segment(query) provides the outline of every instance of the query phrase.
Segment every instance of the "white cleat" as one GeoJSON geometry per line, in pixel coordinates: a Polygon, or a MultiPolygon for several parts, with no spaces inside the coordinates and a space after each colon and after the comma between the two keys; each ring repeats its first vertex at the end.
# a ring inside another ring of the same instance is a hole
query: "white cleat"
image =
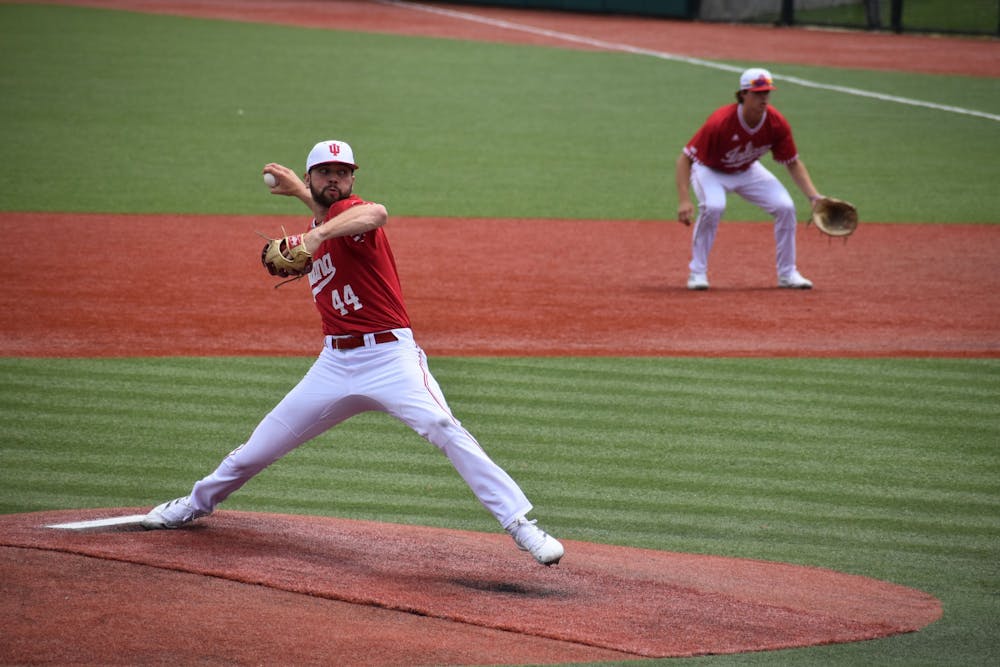
{"type": "Polygon", "coordinates": [[[706,273],[690,273],[687,283],[687,288],[690,290],[708,290],[709,285],[706,273]]]}
{"type": "Polygon", "coordinates": [[[520,550],[528,551],[540,564],[548,566],[558,564],[564,553],[564,548],[560,542],[543,531],[535,525],[536,521],[521,517],[505,528],[512,537],[520,550]]]}
{"type": "Polygon", "coordinates": [[[189,497],[182,497],[161,504],[150,511],[140,523],[144,529],[173,529],[190,522],[198,518],[206,516],[212,513],[194,509],[189,502],[189,497]]]}
{"type": "Polygon", "coordinates": [[[797,271],[793,271],[790,275],[778,277],[778,288],[801,289],[810,289],[813,287],[813,283],[804,277],[797,271]]]}

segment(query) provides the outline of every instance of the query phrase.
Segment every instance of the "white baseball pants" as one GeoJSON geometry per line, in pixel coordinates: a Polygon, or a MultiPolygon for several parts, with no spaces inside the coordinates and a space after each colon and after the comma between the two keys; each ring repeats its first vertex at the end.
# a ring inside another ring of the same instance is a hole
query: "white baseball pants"
{"type": "Polygon", "coordinates": [[[373,410],[385,412],[405,423],[443,452],[478,499],[504,527],[530,510],[532,506],[515,481],[492,460],[452,414],[436,381],[428,370],[426,356],[414,340],[410,329],[395,329],[398,341],[345,350],[331,350],[328,337],[321,354],[304,377],[260,423],[246,442],[228,455],[215,471],[195,484],[190,495],[191,503],[197,510],[210,511],[262,470],[285,454],[354,415],[373,410]]]}
{"type": "Polygon", "coordinates": [[[707,273],[709,256],[721,218],[726,209],[726,194],[732,191],[762,209],[774,218],[774,234],[776,249],[776,269],[778,277],[787,276],[796,271],[796,214],[793,200],[784,185],[765,167],[757,160],[745,171],[733,174],[716,171],[696,162],[692,166],[691,184],[698,200],[699,213],[692,232],[692,256],[688,267],[692,273],[707,273]]]}

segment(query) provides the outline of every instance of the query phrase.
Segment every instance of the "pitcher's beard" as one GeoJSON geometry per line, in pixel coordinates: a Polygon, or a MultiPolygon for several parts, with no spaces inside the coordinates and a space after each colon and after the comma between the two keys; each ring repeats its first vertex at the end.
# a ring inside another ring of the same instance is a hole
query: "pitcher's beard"
{"type": "Polygon", "coordinates": [[[332,186],[318,192],[311,184],[310,186],[311,194],[314,200],[321,205],[328,208],[337,202],[350,196],[350,192],[344,193],[332,186]]]}

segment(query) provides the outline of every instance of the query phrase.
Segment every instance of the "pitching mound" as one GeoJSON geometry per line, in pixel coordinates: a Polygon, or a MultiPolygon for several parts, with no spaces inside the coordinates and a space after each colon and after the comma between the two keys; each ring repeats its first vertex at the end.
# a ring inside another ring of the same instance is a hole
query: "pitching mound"
{"type": "Polygon", "coordinates": [[[144,531],[134,524],[87,530],[53,529],[48,525],[143,512],[117,509],[62,511],[0,516],[0,611],[5,619],[7,640],[0,645],[0,662],[152,663],[247,664],[278,656],[287,664],[510,664],[618,660],[767,650],[872,639],[920,629],[942,616],[941,602],[923,592],[864,577],[788,564],[646,550],[563,540],[568,552],[559,566],[544,568],[516,549],[507,535],[325,518],[223,511],[177,531],[144,531]]]}

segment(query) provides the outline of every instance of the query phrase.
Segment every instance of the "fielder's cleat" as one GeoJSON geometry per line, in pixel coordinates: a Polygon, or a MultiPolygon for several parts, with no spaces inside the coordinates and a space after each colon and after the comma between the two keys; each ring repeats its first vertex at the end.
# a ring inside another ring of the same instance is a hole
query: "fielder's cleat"
{"type": "Polygon", "coordinates": [[[797,271],[793,271],[790,275],[778,277],[778,288],[801,289],[811,289],[813,286],[812,282],[805,278],[797,271]]]}
{"type": "Polygon", "coordinates": [[[564,553],[564,549],[560,542],[546,533],[536,526],[536,520],[528,520],[524,517],[520,517],[507,527],[506,531],[511,535],[519,549],[527,551],[541,564],[548,566],[558,564],[564,553]]]}
{"type": "Polygon", "coordinates": [[[161,504],[150,511],[140,523],[144,529],[173,529],[201,517],[207,516],[211,513],[195,509],[189,502],[189,497],[182,497],[161,504]]]}
{"type": "Polygon", "coordinates": [[[690,290],[708,290],[709,285],[706,273],[690,273],[687,283],[687,288],[690,290]]]}

